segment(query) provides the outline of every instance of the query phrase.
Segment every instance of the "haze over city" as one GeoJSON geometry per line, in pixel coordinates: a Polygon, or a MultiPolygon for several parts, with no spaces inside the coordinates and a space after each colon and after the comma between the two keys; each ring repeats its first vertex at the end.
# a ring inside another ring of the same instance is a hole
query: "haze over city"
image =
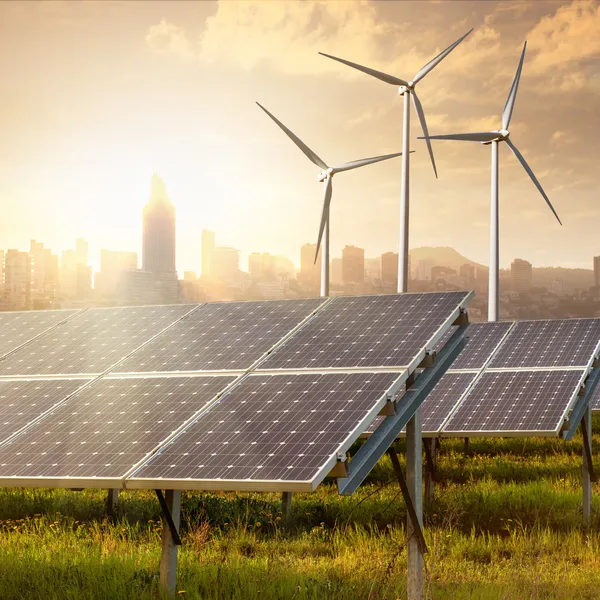
{"type": "MultiPolygon", "coordinates": [[[[287,256],[299,267],[301,245],[316,240],[322,193],[314,169],[253,103],[260,100],[329,162],[400,151],[401,101],[393,89],[317,55],[327,52],[406,77],[472,26],[476,30],[419,89],[431,133],[495,129],[524,39],[529,41],[512,131],[564,222],[561,229],[512,155],[501,149],[501,267],[519,255],[537,265],[592,268],[591,257],[598,252],[597,229],[600,216],[596,172],[600,57],[600,5],[594,0],[518,2],[430,2],[432,10],[423,10],[425,2],[380,3],[168,2],[3,2],[0,6],[0,48],[6,59],[0,66],[3,106],[0,122],[4,143],[0,148],[1,247],[28,249],[30,239],[39,239],[55,250],[68,248],[78,235],[89,240],[91,265],[98,270],[101,247],[141,252],[140,212],[148,200],[151,173],[159,172],[177,209],[177,270],[201,272],[201,229],[217,230],[221,245],[287,256]]],[[[434,146],[440,179],[433,178],[424,143],[414,125],[410,246],[451,246],[478,263],[488,263],[489,153],[476,144],[439,143],[434,146]]],[[[397,249],[400,172],[399,160],[363,168],[336,181],[336,198],[332,206],[332,256],[340,256],[344,245],[357,244],[372,258],[397,249]]]]}

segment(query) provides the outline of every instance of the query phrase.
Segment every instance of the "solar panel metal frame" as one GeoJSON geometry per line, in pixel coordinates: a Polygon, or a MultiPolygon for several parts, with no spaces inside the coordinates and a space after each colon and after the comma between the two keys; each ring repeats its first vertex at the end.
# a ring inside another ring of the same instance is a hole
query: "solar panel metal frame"
{"type": "MultiPolygon", "coordinates": [[[[323,302],[267,350],[249,366],[244,369],[199,370],[181,371],[162,371],[132,372],[120,372],[114,370],[123,362],[136,352],[155,339],[153,338],[114,365],[110,371],[119,376],[126,376],[135,375],[141,373],[150,377],[173,373],[184,375],[213,375],[229,373],[243,374],[248,373],[254,370],[269,357],[269,355],[282,345],[299,330],[314,318],[317,313],[332,302],[333,296],[327,298],[323,298],[323,302]]],[[[194,311],[189,312],[180,319],[171,325],[171,327],[194,311]]],[[[202,303],[197,307],[199,308],[210,303],[202,303]]]]}
{"type": "MultiPolygon", "coordinates": [[[[133,478],[134,474],[148,462],[152,457],[147,458],[131,470],[122,481],[124,489],[159,489],[220,491],[291,492],[313,492],[329,474],[341,457],[345,458],[345,453],[359,437],[361,433],[396,394],[399,389],[406,383],[409,374],[406,370],[399,373],[387,390],[382,394],[366,416],[358,422],[334,455],[320,468],[313,480],[309,481],[244,479],[215,479],[211,480],[168,478],[133,478]]],[[[383,371],[356,370],[348,369],[344,372],[325,369],[314,370],[290,371],[272,373],[258,372],[248,373],[234,383],[227,391],[231,391],[251,376],[285,377],[287,375],[301,375],[320,374],[324,375],[370,373],[377,374],[383,371]]],[[[193,425],[195,421],[214,404],[210,404],[185,427],[193,425]]],[[[182,432],[183,428],[168,440],[171,441],[182,432]]],[[[386,373],[395,373],[396,371],[387,369],[386,373]]],[[[167,441],[160,446],[166,448],[167,441]]]]}
{"type": "MultiPolygon", "coordinates": [[[[158,449],[165,445],[196,419],[218,399],[240,381],[244,376],[236,376],[231,373],[222,372],[211,375],[215,377],[237,377],[226,386],[200,409],[191,416],[175,430],[169,434],[149,452],[132,468],[121,477],[48,477],[44,476],[28,477],[0,477],[0,487],[53,488],[76,488],[97,489],[101,488],[118,489],[125,489],[125,482],[127,477],[132,471],[137,469],[154,455],[158,449]]],[[[149,377],[145,374],[123,375],[106,376],[102,375],[95,378],[46,411],[38,418],[0,444],[3,447],[26,433],[34,425],[41,421],[44,416],[63,405],[68,400],[89,387],[98,380],[123,379],[144,379],[190,377],[190,379],[197,375],[188,375],[172,374],[149,377]]],[[[207,375],[202,373],[201,377],[207,375]]]]}

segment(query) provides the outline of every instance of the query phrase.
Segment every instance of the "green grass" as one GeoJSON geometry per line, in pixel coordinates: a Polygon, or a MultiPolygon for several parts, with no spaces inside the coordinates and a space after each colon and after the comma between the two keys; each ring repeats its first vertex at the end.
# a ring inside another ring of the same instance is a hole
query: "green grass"
{"type": "MultiPolygon", "coordinates": [[[[428,598],[453,600],[522,599],[600,599],[600,496],[593,499],[594,515],[590,530],[582,528],[581,438],[568,443],[557,440],[471,440],[470,452],[464,455],[462,440],[444,440],[438,460],[439,477],[434,502],[426,508],[426,585],[428,598]]],[[[324,484],[313,494],[294,494],[293,521],[283,525],[279,494],[187,493],[183,495],[182,547],[179,554],[178,597],[192,599],[404,599],[406,578],[405,510],[388,457],[382,459],[363,486],[352,497],[340,497],[333,483],[324,484]]],[[[0,599],[158,599],[161,524],[158,504],[152,492],[121,492],[118,517],[109,520],[104,513],[105,491],[29,490],[0,490],[0,599]]]]}

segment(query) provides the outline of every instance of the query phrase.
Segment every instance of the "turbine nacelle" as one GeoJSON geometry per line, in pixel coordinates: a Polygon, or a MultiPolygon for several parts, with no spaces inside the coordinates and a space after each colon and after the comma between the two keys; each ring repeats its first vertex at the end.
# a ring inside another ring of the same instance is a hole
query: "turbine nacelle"
{"type": "Polygon", "coordinates": [[[318,180],[319,182],[323,182],[325,181],[335,173],[334,169],[330,167],[329,169],[323,170],[319,173],[318,180]]]}
{"type": "Polygon", "coordinates": [[[398,95],[401,96],[408,92],[412,92],[415,84],[412,81],[407,83],[407,85],[402,85],[398,87],[398,95]]]}
{"type": "Polygon", "coordinates": [[[502,130],[494,130],[489,133],[494,133],[498,135],[495,139],[482,142],[481,141],[482,145],[490,145],[493,141],[498,142],[505,141],[509,138],[510,134],[509,130],[504,129],[500,129],[502,130]]]}

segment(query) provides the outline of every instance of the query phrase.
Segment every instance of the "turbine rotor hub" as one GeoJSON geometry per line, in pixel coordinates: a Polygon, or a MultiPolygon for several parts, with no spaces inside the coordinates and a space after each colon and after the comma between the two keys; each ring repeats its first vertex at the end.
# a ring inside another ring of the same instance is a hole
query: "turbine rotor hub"
{"type": "Polygon", "coordinates": [[[499,132],[499,133],[502,137],[502,139],[505,139],[509,137],[510,136],[510,132],[509,131],[505,129],[501,129],[499,132]]]}
{"type": "Polygon", "coordinates": [[[334,169],[330,167],[329,169],[323,170],[319,173],[319,178],[317,179],[321,182],[324,182],[325,180],[333,175],[334,171],[334,169]]]}
{"type": "Polygon", "coordinates": [[[399,86],[398,91],[398,95],[402,96],[406,93],[412,91],[414,86],[413,82],[409,82],[408,85],[403,85],[399,86]]]}

